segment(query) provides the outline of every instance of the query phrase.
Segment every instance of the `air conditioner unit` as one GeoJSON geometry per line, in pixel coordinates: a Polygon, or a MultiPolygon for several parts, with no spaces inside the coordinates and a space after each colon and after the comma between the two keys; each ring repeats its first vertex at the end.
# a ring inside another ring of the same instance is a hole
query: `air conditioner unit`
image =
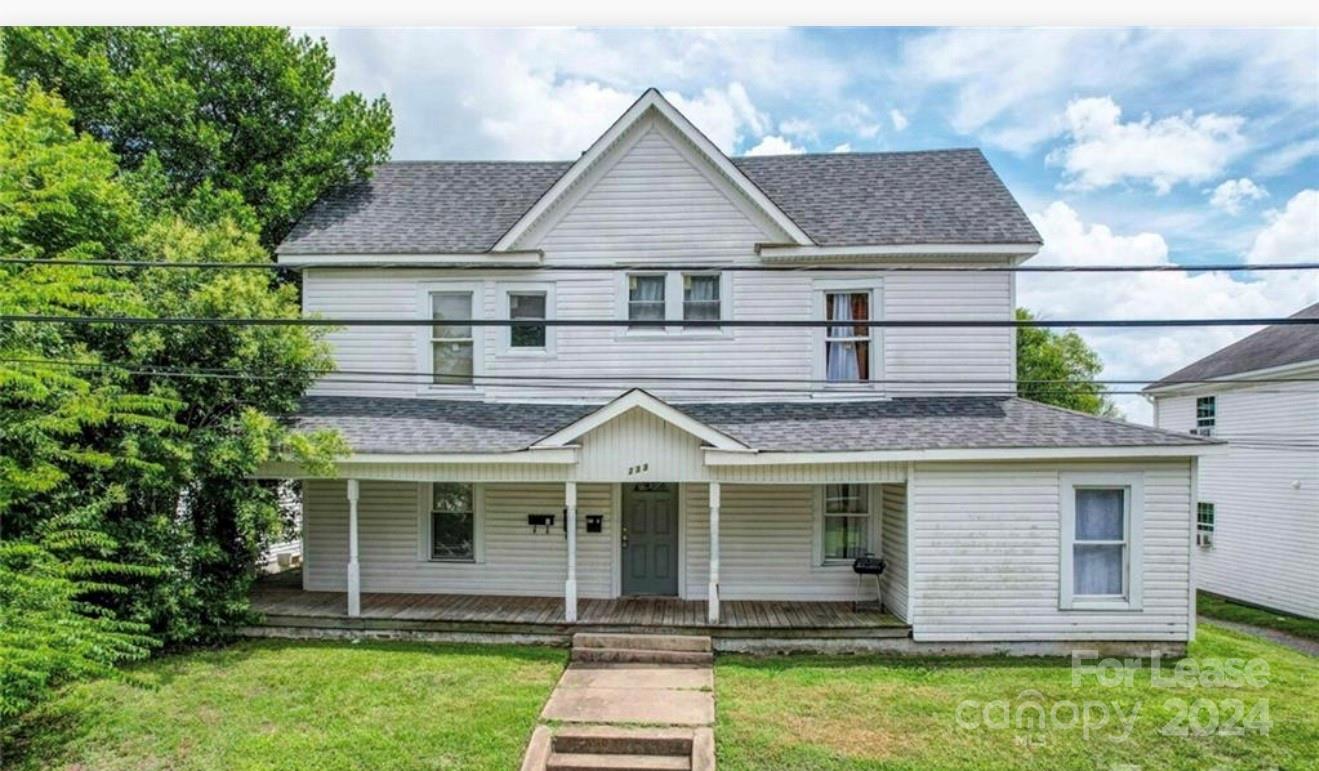
{"type": "Polygon", "coordinates": [[[1212,546],[1213,542],[1213,534],[1209,532],[1202,532],[1197,532],[1196,539],[1197,545],[1203,548],[1208,548],[1212,546]]]}
{"type": "Polygon", "coordinates": [[[1200,427],[1198,426],[1190,430],[1190,434],[1199,436],[1208,437],[1212,436],[1213,432],[1213,427],[1200,427]]]}

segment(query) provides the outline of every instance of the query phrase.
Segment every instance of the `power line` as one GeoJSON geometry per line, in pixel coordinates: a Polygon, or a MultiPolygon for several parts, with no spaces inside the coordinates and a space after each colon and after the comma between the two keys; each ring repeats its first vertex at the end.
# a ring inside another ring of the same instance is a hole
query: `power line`
{"type": "Polygon", "coordinates": [[[913,328],[1137,328],[1259,326],[1319,326],[1319,317],[1289,317],[1095,320],[944,319],[930,320],[907,319],[863,320],[783,319],[678,320],[644,321],[625,319],[456,319],[402,318],[238,318],[53,316],[22,314],[0,314],[0,323],[105,324],[136,326],[225,326],[248,327],[286,326],[385,327],[395,326],[500,327],[630,327],[653,329],[674,326],[697,328],[816,328],[839,327],[892,329],[913,328]]]}
{"type": "Polygon", "coordinates": [[[313,265],[299,265],[272,263],[167,262],[136,260],[41,260],[5,257],[0,259],[0,264],[35,266],[72,266],[141,269],[255,270],[285,272],[330,268],[340,269],[423,270],[520,272],[529,271],[608,272],[630,271],[741,272],[851,272],[874,273],[919,272],[1024,273],[1118,273],[1141,272],[1252,272],[1319,270],[1319,262],[1267,263],[1248,264],[1228,263],[1137,265],[960,265],[885,265],[881,266],[792,264],[633,263],[589,264],[552,263],[546,264],[407,262],[342,262],[313,265]]]}

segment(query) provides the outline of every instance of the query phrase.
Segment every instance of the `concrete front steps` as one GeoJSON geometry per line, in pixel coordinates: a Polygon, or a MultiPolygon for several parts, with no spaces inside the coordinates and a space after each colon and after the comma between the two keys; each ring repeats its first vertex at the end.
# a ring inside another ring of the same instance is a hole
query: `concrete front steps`
{"type": "Polygon", "coordinates": [[[578,633],[573,636],[573,644],[571,657],[573,662],[709,665],[713,662],[711,638],[707,636],[593,633],[578,633]]]}
{"type": "Polygon", "coordinates": [[[610,726],[570,726],[553,729],[542,725],[536,729],[522,767],[524,771],[713,771],[715,764],[713,734],[710,728],[633,728],[610,726]]]}

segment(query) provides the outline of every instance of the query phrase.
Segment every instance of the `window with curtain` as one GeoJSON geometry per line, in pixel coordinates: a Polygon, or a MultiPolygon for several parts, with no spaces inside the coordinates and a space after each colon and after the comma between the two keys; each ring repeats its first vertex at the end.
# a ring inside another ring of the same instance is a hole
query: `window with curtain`
{"type": "MultiPolygon", "coordinates": [[[[543,292],[509,292],[508,299],[510,318],[514,320],[530,319],[544,321],[547,317],[547,294],[543,292]]],[[[544,349],[546,345],[546,326],[542,324],[513,324],[509,329],[509,344],[511,348],[530,349],[544,349]]]]}
{"type": "Polygon", "coordinates": [[[719,320],[721,316],[720,277],[716,275],[683,275],[683,320],[719,320]]]}
{"type": "Polygon", "coordinates": [[[471,292],[435,292],[430,295],[432,319],[436,322],[431,327],[431,341],[433,382],[437,384],[458,385],[471,384],[473,380],[474,352],[473,328],[468,325],[457,325],[441,322],[472,318],[473,296],[471,292]]]}
{"type": "Polygon", "coordinates": [[[824,496],[822,538],[822,555],[825,562],[849,562],[865,554],[869,548],[871,518],[867,485],[860,484],[832,484],[824,486],[824,496]]]}
{"type": "Polygon", "coordinates": [[[430,516],[431,526],[431,559],[447,561],[475,561],[475,517],[472,485],[456,483],[433,483],[430,516]]]}
{"type": "MultiPolygon", "coordinates": [[[[831,382],[846,382],[865,381],[870,379],[871,340],[871,327],[840,322],[826,327],[825,342],[825,365],[826,379],[831,382]]],[[[870,321],[870,292],[830,292],[825,295],[826,320],[830,322],[870,321]]]]}
{"type": "MultiPolygon", "coordinates": [[[[662,275],[629,275],[628,280],[628,319],[635,322],[648,322],[663,321],[666,315],[665,308],[665,289],[666,277],[662,275]]],[[[635,326],[647,326],[654,328],[656,324],[639,324],[635,326]]]]}
{"type": "Polygon", "coordinates": [[[1074,535],[1072,545],[1073,597],[1091,597],[1116,598],[1127,594],[1127,550],[1129,546],[1128,500],[1129,494],[1125,487],[1078,487],[1074,489],[1075,501],[1074,535]]]}

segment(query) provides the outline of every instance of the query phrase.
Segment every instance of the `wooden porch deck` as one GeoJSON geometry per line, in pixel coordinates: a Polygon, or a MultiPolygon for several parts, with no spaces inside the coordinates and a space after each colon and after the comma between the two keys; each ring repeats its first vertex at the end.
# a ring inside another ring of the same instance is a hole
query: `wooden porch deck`
{"type": "Polygon", "coordinates": [[[707,602],[668,598],[579,599],[577,624],[566,623],[562,598],[476,595],[362,593],[360,617],[348,617],[344,592],[317,592],[259,583],[252,595],[253,609],[265,617],[261,626],[383,631],[454,632],[567,635],[577,631],[684,632],[729,637],[817,638],[822,637],[907,637],[911,628],[895,617],[872,606],[863,605],[854,610],[850,602],[728,601],[721,602],[721,622],[712,626],[707,621],[707,602]]]}

